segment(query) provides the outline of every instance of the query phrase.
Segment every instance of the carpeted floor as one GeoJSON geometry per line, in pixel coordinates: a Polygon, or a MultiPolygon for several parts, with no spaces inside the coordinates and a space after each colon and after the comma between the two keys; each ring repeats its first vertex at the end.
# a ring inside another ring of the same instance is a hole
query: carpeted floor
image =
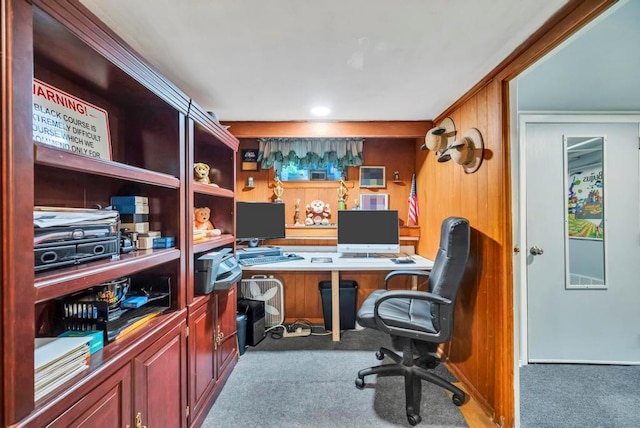
{"type": "MultiPolygon", "coordinates": [[[[251,348],[242,356],[204,422],[203,427],[375,427],[410,426],[405,415],[404,383],[402,378],[386,377],[378,379],[374,376],[366,378],[367,384],[364,390],[358,390],[354,383],[358,370],[381,363],[376,360],[374,353],[387,337],[374,330],[349,330],[344,333],[340,342],[331,342],[331,336],[315,336],[275,340],[269,337],[262,341],[258,346],[251,348]]],[[[445,390],[423,381],[422,418],[421,427],[467,427],[466,421],[445,390]]],[[[455,380],[442,364],[436,369],[437,374],[449,380],[455,380]]]]}
{"type": "Polygon", "coordinates": [[[640,366],[589,365],[575,364],[531,364],[520,368],[520,407],[522,428],[576,428],[580,427],[599,428],[623,428],[640,427],[640,366]]]}

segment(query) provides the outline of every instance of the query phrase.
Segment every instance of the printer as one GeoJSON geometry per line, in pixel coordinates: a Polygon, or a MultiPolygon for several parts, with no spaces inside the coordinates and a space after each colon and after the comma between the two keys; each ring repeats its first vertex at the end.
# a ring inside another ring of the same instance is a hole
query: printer
{"type": "Polygon", "coordinates": [[[232,253],[230,248],[224,248],[219,251],[210,252],[201,256],[195,260],[194,293],[199,295],[212,293],[212,291],[228,289],[241,279],[242,275],[242,270],[236,259],[232,253]]]}

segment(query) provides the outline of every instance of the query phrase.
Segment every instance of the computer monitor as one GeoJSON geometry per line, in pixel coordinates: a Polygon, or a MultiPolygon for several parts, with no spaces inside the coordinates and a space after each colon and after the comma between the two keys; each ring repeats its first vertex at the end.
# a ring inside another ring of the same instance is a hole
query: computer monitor
{"type": "Polygon", "coordinates": [[[236,202],[236,240],[248,240],[250,246],[258,246],[259,240],[270,239],[285,238],[285,205],[281,203],[253,202],[236,202]]]}
{"type": "Polygon", "coordinates": [[[399,230],[399,220],[398,211],[394,210],[339,210],[337,216],[337,252],[342,253],[400,253],[399,230]]]}

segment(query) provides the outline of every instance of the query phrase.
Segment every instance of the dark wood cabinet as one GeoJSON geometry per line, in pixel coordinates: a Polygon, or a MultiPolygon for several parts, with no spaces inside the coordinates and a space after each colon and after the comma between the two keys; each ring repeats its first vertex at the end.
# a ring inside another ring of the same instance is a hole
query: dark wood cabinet
{"type": "Polygon", "coordinates": [[[190,382],[189,399],[189,406],[191,410],[190,426],[200,426],[227,379],[238,358],[237,342],[236,314],[237,298],[235,285],[230,290],[217,292],[204,296],[197,297],[190,309],[189,322],[190,326],[189,345],[190,382]]]}
{"type": "Polygon", "coordinates": [[[141,421],[142,425],[152,427],[156,426],[177,427],[186,426],[187,417],[186,390],[187,385],[186,370],[186,320],[182,322],[140,354],[133,361],[134,381],[134,419],[141,421]]]}
{"type": "Polygon", "coordinates": [[[72,427],[111,428],[118,428],[132,425],[131,400],[131,370],[129,364],[110,376],[108,380],[97,387],[71,407],[47,426],[54,428],[72,427]]]}
{"type": "Polygon", "coordinates": [[[79,0],[5,0],[2,9],[2,139],[0,187],[2,191],[0,238],[2,243],[0,299],[2,310],[0,341],[2,386],[0,390],[0,426],[137,426],[186,426],[189,422],[189,405],[196,396],[200,408],[210,407],[214,395],[207,392],[220,386],[219,370],[227,375],[238,357],[235,348],[235,290],[215,292],[201,314],[190,313],[196,299],[193,286],[194,260],[201,254],[221,248],[235,249],[235,165],[238,141],[198,105],[136,53],[83,6],[79,0]],[[57,335],[59,299],[111,280],[138,274],[150,274],[169,278],[171,296],[169,309],[122,337],[109,342],[90,357],[89,368],[38,400],[34,400],[34,338],[57,335]],[[135,251],[115,257],[34,272],[34,206],[89,208],[109,206],[111,196],[136,195],[149,198],[149,227],[175,239],[175,245],[170,248],[135,251]],[[41,141],[33,131],[34,78],[95,106],[108,113],[109,157],[91,157],[41,141]],[[222,235],[193,243],[193,207],[210,206],[213,224],[223,231],[222,235]],[[192,178],[193,162],[204,162],[215,168],[216,187],[195,183],[192,178]],[[208,357],[201,357],[209,347],[213,349],[208,357]],[[203,361],[212,361],[210,370],[203,361]]]}
{"type": "Polygon", "coordinates": [[[230,365],[234,364],[238,355],[237,326],[237,320],[236,315],[237,309],[237,288],[235,287],[227,293],[217,293],[217,331],[218,343],[217,345],[218,353],[216,361],[216,379],[226,379],[226,371],[230,365]]]}
{"type": "Polygon", "coordinates": [[[197,299],[193,306],[189,308],[190,312],[189,317],[190,334],[188,339],[189,353],[189,372],[190,376],[189,391],[189,403],[191,419],[193,421],[204,418],[205,405],[212,394],[216,379],[214,365],[214,357],[215,353],[214,346],[214,335],[215,313],[211,307],[216,303],[211,294],[197,299]]]}

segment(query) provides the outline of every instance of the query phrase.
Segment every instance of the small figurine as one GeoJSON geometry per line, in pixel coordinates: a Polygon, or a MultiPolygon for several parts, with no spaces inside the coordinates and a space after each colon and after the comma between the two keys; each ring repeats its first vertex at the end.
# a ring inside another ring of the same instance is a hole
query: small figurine
{"type": "Polygon", "coordinates": [[[347,193],[347,190],[344,179],[344,174],[340,179],[339,188],[338,186],[337,192],[339,197],[338,202],[338,210],[342,210],[346,209],[346,206],[345,197],[347,193]]]}
{"type": "Polygon", "coordinates": [[[315,200],[306,205],[306,211],[307,215],[305,221],[305,225],[328,225],[331,212],[329,205],[320,200],[315,200]]]}
{"type": "Polygon", "coordinates": [[[300,199],[296,199],[295,209],[294,216],[294,225],[300,225],[299,221],[300,211],[300,207],[299,209],[300,203],[300,199]]]}
{"type": "Polygon", "coordinates": [[[399,176],[399,171],[394,171],[393,176],[393,181],[400,181],[399,176]]]}
{"type": "Polygon", "coordinates": [[[359,210],[359,201],[358,199],[354,199],[354,205],[352,209],[353,210],[359,210]]]}
{"type": "Polygon", "coordinates": [[[207,236],[211,237],[221,235],[221,230],[216,228],[210,220],[210,208],[205,207],[203,208],[194,208],[194,224],[193,226],[194,230],[205,231],[207,236]]]}
{"type": "Polygon", "coordinates": [[[282,181],[281,181],[278,173],[275,169],[274,178],[276,184],[274,188],[274,197],[275,195],[274,202],[277,203],[282,203],[283,201],[281,197],[284,191],[283,185],[282,181]]]}

